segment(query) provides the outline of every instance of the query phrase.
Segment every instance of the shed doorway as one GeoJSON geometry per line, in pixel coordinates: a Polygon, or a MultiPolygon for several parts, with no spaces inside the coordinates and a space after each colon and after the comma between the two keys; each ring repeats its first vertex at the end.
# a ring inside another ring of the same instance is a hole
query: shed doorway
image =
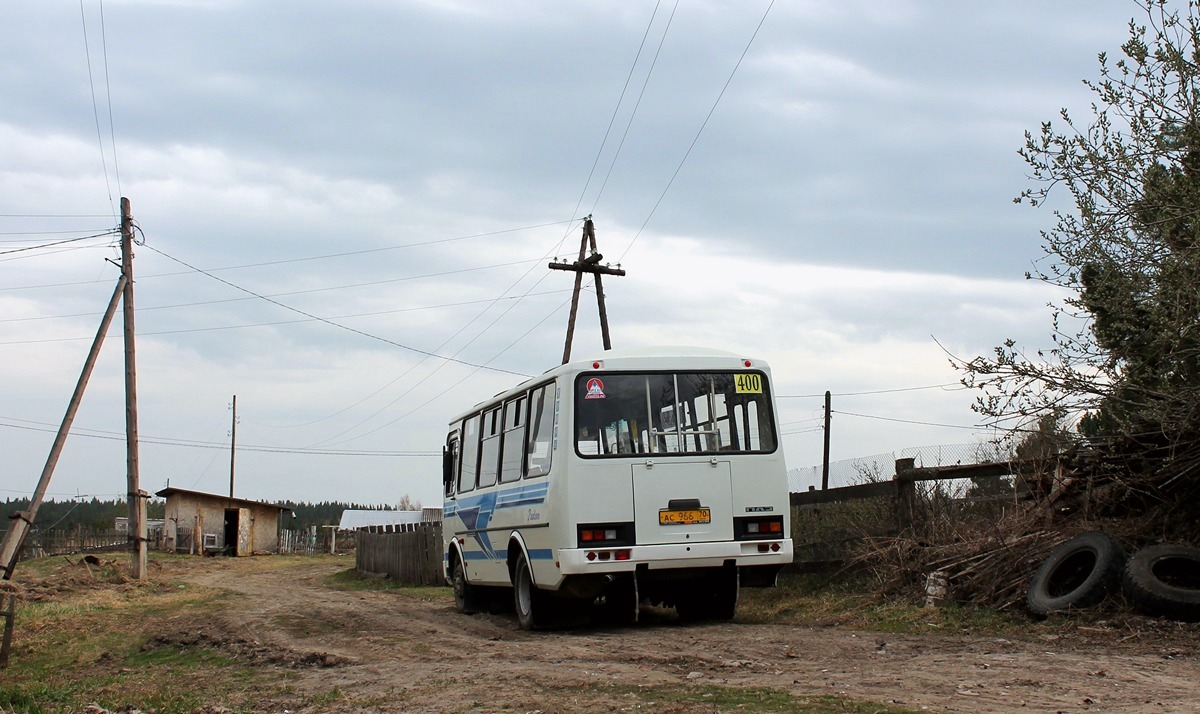
{"type": "Polygon", "coordinates": [[[243,508],[226,508],[224,514],[224,554],[231,556],[246,556],[251,554],[252,550],[251,533],[251,518],[249,509],[243,508]]]}

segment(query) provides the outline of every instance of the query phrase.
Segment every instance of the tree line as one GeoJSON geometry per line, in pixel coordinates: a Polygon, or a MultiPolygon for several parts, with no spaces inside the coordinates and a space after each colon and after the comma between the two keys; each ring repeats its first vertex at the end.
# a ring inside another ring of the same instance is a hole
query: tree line
{"type": "MultiPolygon", "coordinates": [[[[93,497],[89,499],[47,500],[40,505],[34,525],[38,529],[43,530],[80,528],[95,531],[112,531],[117,519],[129,516],[126,499],[103,500],[93,497]]],[[[295,516],[290,523],[285,521],[284,527],[288,529],[306,529],[312,526],[338,525],[344,510],[398,510],[396,506],[381,504],[371,505],[331,501],[311,502],[282,501],[277,504],[290,508],[295,516]]],[[[7,516],[29,509],[30,498],[13,499],[8,497],[4,502],[4,511],[7,516]]],[[[164,519],[165,500],[154,498],[147,501],[147,519],[164,519]]],[[[410,506],[404,510],[413,510],[421,506],[406,497],[400,506],[410,506]]]]}

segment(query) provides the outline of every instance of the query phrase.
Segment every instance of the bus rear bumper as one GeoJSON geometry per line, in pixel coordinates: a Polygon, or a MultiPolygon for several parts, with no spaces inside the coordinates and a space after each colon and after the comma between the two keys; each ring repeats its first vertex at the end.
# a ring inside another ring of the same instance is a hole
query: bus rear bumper
{"type": "Polygon", "coordinates": [[[732,560],[739,566],[765,566],[790,564],[793,559],[792,541],[788,539],[767,541],[762,540],[632,546],[616,548],[560,549],[557,557],[561,576],[632,572],[642,565],[651,570],[720,567],[732,560]]]}

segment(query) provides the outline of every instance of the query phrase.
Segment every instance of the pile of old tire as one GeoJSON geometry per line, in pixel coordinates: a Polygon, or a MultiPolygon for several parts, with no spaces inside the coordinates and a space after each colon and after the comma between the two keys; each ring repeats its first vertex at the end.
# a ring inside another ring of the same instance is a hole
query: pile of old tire
{"type": "Polygon", "coordinates": [[[1184,621],[1200,621],[1200,549],[1182,545],[1156,545],[1140,549],[1129,558],[1125,568],[1122,585],[1124,593],[1137,610],[1146,614],[1184,621]]]}
{"type": "Polygon", "coordinates": [[[1078,535],[1055,549],[1037,570],[1029,586],[1026,603],[1029,612],[1039,618],[1052,614],[1090,607],[1099,603],[1119,588],[1126,561],[1125,549],[1110,535],[1101,531],[1092,531],[1078,535]]]}

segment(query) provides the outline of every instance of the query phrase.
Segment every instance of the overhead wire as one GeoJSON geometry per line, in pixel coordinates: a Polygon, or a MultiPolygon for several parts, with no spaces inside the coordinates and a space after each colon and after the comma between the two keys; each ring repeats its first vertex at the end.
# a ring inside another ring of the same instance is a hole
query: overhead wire
{"type": "Polygon", "coordinates": [[[687,160],[711,118],[759,33],[768,15],[774,4],[775,0],[771,0],[717,97],[676,168],[643,223],[618,260],[620,263],[635,244],[662,202],[687,160]]]}
{"type": "Polygon", "coordinates": [[[0,256],[49,248],[91,239],[120,234],[115,228],[101,233],[83,236],[46,243],[38,245],[12,249],[0,250],[0,256]]]}
{"type": "Polygon", "coordinates": [[[593,203],[592,213],[594,213],[602,196],[616,164],[633,123],[657,63],[677,10],[679,2],[676,0],[661,37],[649,69],[646,74],[636,102],[627,122],[622,136],[601,186],[593,203]]]}
{"type": "Polygon", "coordinates": [[[148,244],[146,247],[170,260],[207,276],[232,288],[287,310],[337,328],[412,352],[473,367],[480,367],[493,371],[520,376],[529,376],[522,373],[491,366],[478,365],[467,361],[441,355],[347,326],[329,319],[296,308],[238,285],[190,264],[148,244]]]}
{"type": "Polygon", "coordinates": [[[115,219],[117,212],[113,199],[111,185],[109,179],[107,161],[105,157],[98,106],[96,97],[87,28],[86,14],[84,4],[84,0],[80,0],[81,19],[88,77],[89,88],[91,93],[92,105],[102,166],[109,202],[115,219]]]}
{"type": "Polygon", "coordinates": [[[111,89],[107,51],[107,42],[103,0],[98,0],[100,12],[101,40],[104,70],[106,100],[110,132],[110,140],[112,151],[112,157],[115,180],[118,188],[118,195],[123,195],[120,176],[115,135],[115,125],[113,119],[111,89]]]}
{"type": "MultiPolygon", "coordinates": [[[[579,215],[579,211],[603,152],[617,117],[632,78],[637,66],[662,0],[658,0],[647,24],[633,62],[628,73],[605,132],[582,190],[571,215],[579,215]]],[[[568,227],[555,250],[556,254],[560,250],[570,232],[568,227]]]]}
{"type": "MultiPolygon", "coordinates": [[[[271,266],[306,261],[328,259],[438,244],[475,238],[487,237],[569,223],[576,223],[576,218],[565,221],[559,221],[475,234],[368,249],[305,257],[210,268],[206,268],[207,272],[214,273],[247,268],[271,266]]],[[[58,288],[106,282],[102,280],[18,286],[0,286],[0,291],[9,291],[58,288]]],[[[187,270],[162,273],[156,273],[138,276],[140,281],[191,274],[196,271],[187,270]]]]}
{"type": "MultiPolygon", "coordinates": [[[[363,449],[355,450],[312,449],[239,443],[236,448],[240,451],[310,455],[405,457],[425,457],[439,455],[437,451],[367,450],[363,449]]],[[[231,444],[223,442],[212,442],[175,438],[165,438],[139,435],[138,439],[139,443],[167,446],[213,449],[230,449],[231,444]]],[[[108,431],[75,428],[71,430],[76,437],[120,441],[126,440],[126,434],[108,431]]],[[[0,421],[0,427],[37,432],[56,433],[59,428],[53,425],[31,426],[9,423],[13,421],[25,422],[25,424],[40,424],[37,422],[3,417],[9,421],[0,421]]]]}

